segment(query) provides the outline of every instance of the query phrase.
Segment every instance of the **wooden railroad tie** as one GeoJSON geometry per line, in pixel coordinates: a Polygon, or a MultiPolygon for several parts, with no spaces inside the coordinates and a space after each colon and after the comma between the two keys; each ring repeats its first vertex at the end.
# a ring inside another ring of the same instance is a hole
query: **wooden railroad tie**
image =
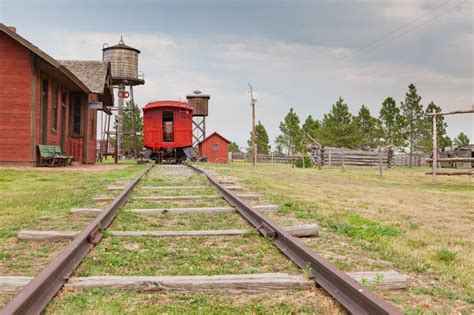
{"type": "MultiPolygon", "coordinates": [[[[126,212],[154,215],[157,214],[187,214],[200,213],[209,214],[230,213],[238,211],[232,207],[203,207],[193,208],[189,208],[164,208],[142,209],[136,209],[126,210],[126,212]]],[[[73,208],[69,211],[74,214],[95,215],[99,214],[104,209],[94,208],[73,208]]],[[[277,205],[258,205],[252,207],[259,211],[271,212],[275,212],[279,209],[277,205]]]]}
{"type": "MultiPolygon", "coordinates": [[[[252,293],[287,290],[306,290],[314,288],[314,281],[299,275],[291,275],[283,273],[265,273],[261,274],[235,275],[197,276],[105,276],[73,277],[66,283],[65,287],[72,290],[80,290],[96,288],[105,290],[120,289],[131,291],[156,291],[182,293],[190,293],[212,291],[224,292],[228,294],[239,293],[252,293]]],[[[347,274],[364,285],[377,287],[383,290],[398,290],[408,288],[408,278],[395,271],[364,272],[349,273],[347,274]]],[[[15,293],[27,285],[34,278],[21,276],[0,276],[0,293],[15,293]]]]}
{"type": "MultiPolygon", "coordinates": [[[[253,229],[230,229],[228,230],[201,230],[179,231],[107,231],[108,235],[119,237],[181,237],[204,236],[238,236],[257,232],[253,229]]],[[[34,241],[61,240],[72,240],[81,232],[71,231],[41,231],[23,230],[18,233],[17,238],[20,240],[34,241]]],[[[315,224],[310,224],[283,228],[294,237],[304,237],[317,236],[319,233],[319,226],[315,224]]]]}
{"type": "MultiPolygon", "coordinates": [[[[130,200],[153,201],[159,201],[178,200],[176,201],[183,200],[190,200],[213,199],[222,199],[222,196],[218,195],[184,195],[180,196],[141,196],[131,197],[130,200]]],[[[236,196],[245,200],[259,200],[261,196],[254,194],[241,194],[236,196]]],[[[93,201],[98,202],[104,202],[113,201],[116,197],[108,196],[98,196],[93,198],[93,201]]]]}
{"type": "MultiPolygon", "coordinates": [[[[142,189],[159,190],[187,190],[198,189],[196,190],[211,188],[211,186],[143,186],[142,189]]],[[[107,186],[107,189],[111,191],[120,191],[125,189],[125,186],[114,186],[110,185],[112,186],[107,186]]],[[[233,185],[233,186],[224,187],[230,190],[242,190],[242,187],[237,185],[233,185]]]]}

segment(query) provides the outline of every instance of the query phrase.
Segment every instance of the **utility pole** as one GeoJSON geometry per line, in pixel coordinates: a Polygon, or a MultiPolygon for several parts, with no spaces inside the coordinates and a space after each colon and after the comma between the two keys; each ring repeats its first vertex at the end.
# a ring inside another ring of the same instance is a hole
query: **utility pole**
{"type": "Polygon", "coordinates": [[[255,111],[255,104],[257,100],[253,98],[253,92],[251,84],[249,82],[250,93],[251,99],[252,115],[252,160],[253,166],[256,166],[257,159],[257,155],[256,136],[256,126],[255,122],[256,118],[255,111]]]}

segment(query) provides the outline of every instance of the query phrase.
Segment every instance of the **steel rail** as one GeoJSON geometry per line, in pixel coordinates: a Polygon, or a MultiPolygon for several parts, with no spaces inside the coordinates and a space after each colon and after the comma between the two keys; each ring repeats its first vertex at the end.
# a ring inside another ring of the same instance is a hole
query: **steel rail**
{"type": "Polygon", "coordinates": [[[205,174],[208,180],[218,191],[228,203],[232,206],[264,236],[273,241],[277,248],[295,263],[299,267],[305,270],[309,269],[315,282],[324,289],[349,311],[353,314],[402,314],[402,312],[393,305],[384,300],[359,283],[344,272],[338,269],[328,260],[319,255],[264,216],[259,213],[249,205],[239,198],[229,190],[215,180],[204,170],[192,165],[187,165],[197,172],[205,174]]]}
{"type": "Polygon", "coordinates": [[[97,244],[103,236],[103,232],[112,222],[121,207],[127,202],[129,194],[141,179],[154,165],[150,165],[125,187],[123,191],[89,224],[82,231],[70,244],[66,247],[32,280],[0,311],[0,315],[21,314],[40,314],[50,301],[56,294],[89,252],[93,246],[97,244]]]}

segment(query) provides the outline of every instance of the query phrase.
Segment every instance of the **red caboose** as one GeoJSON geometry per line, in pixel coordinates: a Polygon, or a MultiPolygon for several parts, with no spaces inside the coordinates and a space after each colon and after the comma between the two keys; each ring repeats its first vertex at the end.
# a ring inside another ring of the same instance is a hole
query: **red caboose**
{"type": "Polygon", "coordinates": [[[177,162],[191,157],[192,137],[192,114],[193,108],[187,103],[176,101],[156,101],[148,103],[143,109],[144,115],[144,137],[145,157],[152,159],[159,163],[165,160],[177,162]]]}

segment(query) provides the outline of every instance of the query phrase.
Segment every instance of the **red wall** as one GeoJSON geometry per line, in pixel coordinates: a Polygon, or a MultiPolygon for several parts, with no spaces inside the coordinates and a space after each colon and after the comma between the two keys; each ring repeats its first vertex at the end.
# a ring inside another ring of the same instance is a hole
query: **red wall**
{"type": "Polygon", "coordinates": [[[0,80],[1,84],[0,91],[0,161],[7,162],[32,162],[30,147],[31,139],[31,82],[32,78],[29,51],[24,48],[2,32],[0,32],[0,80]]]}
{"type": "Polygon", "coordinates": [[[228,163],[228,142],[221,137],[217,134],[213,134],[207,138],[199,144],[199,152],[201,157],[207,157],[209,162],[222,163],[228,163]],[[213,144],[217,144],[218,148],[217,152],[213,151],[212,148],[213,144]]]}
{"type": "Polygon", "coordinates": [[[144,147],[152,148],[154,153],[161,148],[173,147],[188,147],[192,146],[192,111],[187,109],[175,107],[168,107],[164,106],[162,107],[154,107],[148,109],[144,108],[144,147]],[[163,142],[162,115],[163,111],[174,113],[174,142],[163,142]]]}
{"type": "MultiPolygon", "coordinates": [[[[19,44],[4,33],[0,31],[0,81],[2,85],[0,89],[0,162],[11,162],[36,163],[37,147],[41,140],[41,91],[42,73],[36,66],[35,71],[36,76],[35,89],[34,144],[31,143],[32,95],[32,76],[29,50],[19,44]],[[34,155],[31,154],[32,144],[34,149],[34,155]]],[[[67,155],[74,155],[74,161],[84,163],[95,163],[96,155],[96,133],[91,138],[91,131],[96,131],[91,129],[92,120],[97,126],[97,110],[87,109],[87,120],[83,119],[83,136],[79,138],[70,137],[69,130],[69,92],[66,99],[65,143],[67,155]],[[87,138],[87,161],[84,156],[84,134],[87,138]]],[[[61,99],[63,88],[60,81],[56,81],[58,85],[58,127],[56,131],[52,131],[52,80],[58,79],[45,72],[49,79],[48,91],[49,89],[47,129],[47,144],[60,146],[61,117],[63,109],[61,99]]],[[[83,118],[86,116],[87,96],[84,92],[83,96],[84,104],[83,118]]]]}

